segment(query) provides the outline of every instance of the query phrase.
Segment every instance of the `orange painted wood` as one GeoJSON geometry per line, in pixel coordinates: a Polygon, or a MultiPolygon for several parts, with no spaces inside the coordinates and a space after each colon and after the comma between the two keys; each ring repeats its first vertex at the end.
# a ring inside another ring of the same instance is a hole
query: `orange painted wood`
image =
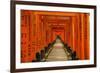
{"type": "Polygon", "coordinates": [[[85,34],[84,35],[84,44],[86,52],[85,53],[85,59],[89,59],[90,57],[90,43],[89,45],[90,37],[89,39],[90,34],[89,36],[90,32],[89,34],[90,31],[89,26],[90,28],[89,21],[89,14],[85,14],[85,15],[84,19],[85,17],[84,29],[85,34]]]}
{"type": "Polygon", "coordinates": [[[81,14],[81,58],[83,61],[85,57],[84,53],[85,55],[84,50],[85,52],[84,48],[85,50],[84,45],[84,33],[85,35],[84,28],[84,14],[81,14]]]}
{"type": "Polygon", "coordinates": [[[81,33],[80,25],[81,27],[80,15],[78,13],[78,21],[79,19],[78,23],[79,21],[78,26],[78,51],[79,59],[81,59],[81,35],[80,31],[81,33]]]}
{"type": "Polygon", "coordinates": [[[32,60],[36,60],[36,56],[35,58],[37,52],[41,53],[39,52],[44,49],[44,47],[48,46],[48,44],[53,42],[56,38],[56,35],[59,35],[63,41],[63,42],[68,44],[68,46],[70,46],[74,52],[75,50],[77,55],[77,56],[80,60],[89,59],[90,54],[89,51],[90,53],[89,40],[90,40],[89,35],[90,34],[89,27],[90,27],[89,24],[89,14],[82,13],[66,12],[56,12],[40,11],[24,10],[22,10],[21,13],[21,62],[32,62],[32,60]],[[62,19],[62,17],[63,15],[64,19],[62,19]]]}

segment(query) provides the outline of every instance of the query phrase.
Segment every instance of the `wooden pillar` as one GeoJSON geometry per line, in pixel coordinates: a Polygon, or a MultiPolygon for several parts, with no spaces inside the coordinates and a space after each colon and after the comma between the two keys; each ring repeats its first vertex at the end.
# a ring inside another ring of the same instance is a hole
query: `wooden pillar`
{"type": "Polygon", "coordinates": [[[31,51],[32,56],[32,60],[36,60],[35,55],[36,57],[36,16],[35,12],[32,11],[31,14],[31,24],[30,28],[32,28],[31,31],[32,36],[31,34],[32,47],[32,53],[31,51]]]}
{"type": "Polygon", "coordinates": [[[76,34],[75,29],[75,16],[73,16],[72,19],[72,29],[71,27],[72,31],[72,48],[74,52],[76,48],[75,47],[75,43],[76,45],[75,40],[75,32],[76,34]]]}
{"type": "Polygon", "coordinates": [[[41,42],[44,42],[44,47],[45,47],[47,43],[46,38],[47,37],[46,34],[46,27],[45,16],[42,15],[42,19],[43,29],[43,39],[45,39],[41,42]]]}
{"type": "Polygon", "coordinates": [[[67,34],[68,38],[68,46],[71,46],[71,39],[70,41],[71,37],[71,20],[69,24],[68,25],[68,29],[67,27],[68,31],[68,36],[67,34]]]}
{"type": "Polygon", "coordinates": [[[28,49],[26,48],[28,48],[27,43],[28,45],[27,39],[28,39],[26,35],[27,35],[27,25],[26,27],[27,23],[27,18],[26,11],[21,11],[21,32],[20,30],[21,34],[21,62],[27,62],[27,53],[28,49]],[[26,36],[26,37],[25,38],[25,36],[26,36]]]}
{"type": "Polygon", "coordinates": [[[80,54],[79,41],[78,43],[79,39],[79,35],[78,37],[79,33],[78,34],[79,30],[79,27],[78,29],[79,23],[79,17],[77,13],[76,16],[74,18],[74,48],[76,52],[77,57],[80,58],[80,54]]]}
{"type": "Polygon", "coordinates": [[[69,30],[69,26],[68,28],[69,23],[67,24],[66,25],[66,30],[65,28],[66,34],[66,42],[68,45],[69,39],[69,34],[68,36],[69,30]]]}
{"type": "Polygon", "coordinates": [[[78,53],[78,58],[81,59],[81,34],[80,33],[81,31],[80,24],[81,26],[80,15],[79,13],[77,18],[78,24],[78,51],[77,49],[78,53]]]}
{"type": "Polygon", "coordinates": [[[84,28],[84,14],[81,14],[81,59],[84,60],[85,59],[85,55],[84,44],[84,33],[85,35],[84,28]]]}
{"type": "Polygon", "coordinates": [[[40,46],[39,49],[42,50],[43,48],[43,43],[44,45],[43,40],[43,25],[41,20],[41,16],[39,14],[39,36],[40,34],[39,38],[39,42],[40,46]]]}
{"type": "Polygon", "coordinates": [[[79,56],[81,60],[84,60],[84,14],[79,14],[79,23],[78,27],[79,25],[78,30],[78,39],[79,37],[78,42],[79,47],[80,51],[79,49],[80,55],[79,56]]]}
{"type": "Polygon", "coordinates": [[[45,20],[44,16],[39,17],[41,18],[40,21],[40,25],[41,31],[40,29],[41,34],[40,38],[41,36],[41,48],[44,49],[44,48],[46,45],[45,46],[46,43],[45,38],[46,40],[45,35],[45,31],[46,33],[45,26],[44,18],[45,20]]]}
{"type": "Polygon", "coordinates": [[[20,30],[21,34],[21,62],[26,62],[27,56],[26,51],[27,53],[27,42],[25,45],[25,43],[27,39],[27,37],[25,38],[24,36],[28,35],[26,33],[27,30],[25,29],[27,28],[26,25],[27,24],[26,21],[26,15],[25,11],[21,11],[21,32],[20,30]],[[25,32],[25,30],[26,30],[26,31],[25,32]]]}
{"type": "Polygon", "coordinates": [[[32,24],[31,20],[32,22],[31,11],[26,10],[22,10],[24,11],[21,11],[21,62],[28,62],[32,61],[32,59],[33,55],[31,53],[33,52],[32,47],[32,24]]]}
{"type": "Polygon", "coordinates": [[[35,30],[33,30],[35,26],[34,27],[35,23],[34,17],[35,19],[35,17],[32,11],[30,11],[29,22],[29,39],[30,43],[29,46],[30,50],[29,48],[29,55],[28,53],[29,57],[30,60],[28,61],[33,62],[31,61],[35,59],[35,50],[34,41],[35,39],[34,38],[35,30]]]}
{"type": "Polygon", "coordinates": [[[85,14],[85,15],[84,19],[85,17],[84,23],[85,21],[84,28],[84,33],[85,31],[84,36],[84,42],[85,40],[84,44],[85,54],[85,59],[89,59],[90,57],[90,42],[89,44],[90,38],[90,32],[89,34],[90,30],[90,26],[89,23],[90,25],[89,20],[89,14],[85,14]]]}
{"type": "Polygon", "coordinates": [[[36,16],[36,52],[39,52],[39,17],[37,13],[36,16]]]}

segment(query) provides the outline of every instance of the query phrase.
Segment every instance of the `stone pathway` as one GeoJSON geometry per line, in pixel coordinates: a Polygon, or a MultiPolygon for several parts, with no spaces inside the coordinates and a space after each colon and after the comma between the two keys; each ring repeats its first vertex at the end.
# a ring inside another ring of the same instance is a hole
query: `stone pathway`
{"type": "Polygon", "coordinates": [[[68,59],[67,56],[67,55],[64,49],[63,45],[60,40],[61,39],[57,39],[56,42],[53,47],[49,55],[48,54],[48,59],[47,57],[46,61],[66,61],[68,59]]]}

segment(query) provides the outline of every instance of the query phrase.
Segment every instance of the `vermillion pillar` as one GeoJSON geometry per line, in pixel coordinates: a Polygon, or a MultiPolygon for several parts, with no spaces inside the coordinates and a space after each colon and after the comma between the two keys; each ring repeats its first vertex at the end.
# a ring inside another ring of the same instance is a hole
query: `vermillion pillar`
{"type": "Polygon", "coordinates": [[[85,14],[85,15],[84,19],[85,17],[84,23],[85,21],[84,28],[84,33],[85,31],[84,36],[84,42],[85,40],[84,44],[85,54],[85,59],[89,59],[90,57],[90,43],[89,45],[90,37],[89,39],[90,35],[89,31],[90,32],[89,26],[90,28],[89,21],[89,14],[85,14]]]}

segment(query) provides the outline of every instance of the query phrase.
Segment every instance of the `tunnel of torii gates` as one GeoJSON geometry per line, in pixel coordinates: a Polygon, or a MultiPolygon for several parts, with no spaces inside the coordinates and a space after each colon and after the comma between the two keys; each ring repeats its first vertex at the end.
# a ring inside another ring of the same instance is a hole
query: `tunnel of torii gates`
{"type": "Polygon", "coordinates": [[[28,10],[21,10],[21,62],[33,62],[31,61],[37,59],[35,58],[35,54],[38,52],[54,40],[55,40],[56,36],[59,35],[63,41],[63,42],[68,44],[71,48],[72,50],[76,51],[77,57],[78,55],[79,60],[83,60],[88,59],[90,58],[89,51],[90,53],[89,48],[90,50],[89,44],[90,38],[89,33],[90,35],[89,26],[89,14],[87,13],[71,12],[60,12],[44,11],[28,10]]]}

